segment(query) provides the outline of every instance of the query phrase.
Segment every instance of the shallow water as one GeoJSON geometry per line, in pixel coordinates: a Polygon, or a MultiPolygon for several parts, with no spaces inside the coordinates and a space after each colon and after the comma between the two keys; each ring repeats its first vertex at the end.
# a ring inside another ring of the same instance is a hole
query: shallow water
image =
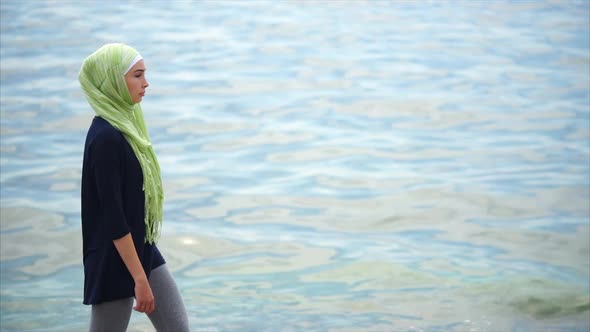
{"type": "MultiPolygon", "coordinates": [[[[78,331],[86,329],[90,309],[82,304],[81,242],[79,193],[83,142],[92,115],[75,78],[82,59],[104,43],[123,40],[140,50],[146,60],[150,85],[142,105],[163,172],[166,200],[164,233],[159,245],[182,290],[193,331],[587,331],[590,327],[590,217],[589,2],[342,2],[180,2],[148,4],[2,1],[0,67],[1,331],[78,331]]],[[[134,313],[130,331],[153,331],[147,318],[134,313]]]]}

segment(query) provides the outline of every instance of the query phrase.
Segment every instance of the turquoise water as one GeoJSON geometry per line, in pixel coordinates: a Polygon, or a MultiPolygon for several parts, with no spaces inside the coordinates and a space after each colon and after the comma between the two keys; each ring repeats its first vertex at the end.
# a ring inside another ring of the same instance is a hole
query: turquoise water
{"type": "MultiPolygon", "coordinates": [[[[311,2],[153,2],[118,5],[114,2],[80,4],[73,1],[1,1],[0,69],[1,331],[83,331],[87,325],[90,309],[82,304],[81,238],[79,193],[83,142],[92,115],[75,78],[82,59],[104,43],[124,40],[144,54],[150,86],[142,104],[164,175],[166,228],[159,245],[183,293],[193,331],[587,331],[590,327],[590,109],[590,11],[588,1],[450,2],[323,1],[311,2]]],[[[147,318],[134,312],[129,331],[153,331],[147,318]]]]}

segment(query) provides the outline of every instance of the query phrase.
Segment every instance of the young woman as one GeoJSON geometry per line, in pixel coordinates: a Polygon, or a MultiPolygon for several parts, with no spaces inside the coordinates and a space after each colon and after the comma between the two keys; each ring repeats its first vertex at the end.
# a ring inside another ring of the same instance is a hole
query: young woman
{"type": "Polygon", "coordinates": [[[129,322],[132,308],[137,311],[146,313],[157,331],[188,331],[188,321],[186,311],[178,289],[156,245],[161,229],[163,205],[163,194],[159,165],[148,135],[140,103],[149,85],[145,76],[146,67],[140,54],[130,46],[118,43],[104,45],[84,60],[79,75],[79,81],[90,105],[96,114],[87,133],[83,161],[81,198],[84,274],[84,304],[92,305],[90,325],[90,331],[126,331],[129,322]],[[136,304],[133,308],[134,296],[136,304]]]}

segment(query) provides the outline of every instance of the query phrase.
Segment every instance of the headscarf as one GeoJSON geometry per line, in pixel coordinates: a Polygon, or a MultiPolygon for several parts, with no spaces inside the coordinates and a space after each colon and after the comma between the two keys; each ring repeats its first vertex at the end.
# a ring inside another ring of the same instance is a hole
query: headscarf
{"type": "Polygon", "coordinates": [[[140,164],[143,174],[143,189],[145,196],[145,221],[146,231],[145,242],[156,243],[159,238],[163,215],[163,192],[160,173],[160,167],[151,143],[140,104],[133,102],[127,87],[124,76],[132,62],[136,59],[139,54],[133,47],[120,43],[112,43],[103,46],[86,58],[82,65],[78,78],[82,88],[90,105],[98,116],[104,119],[122,133],[134,152],[140,164]]]}

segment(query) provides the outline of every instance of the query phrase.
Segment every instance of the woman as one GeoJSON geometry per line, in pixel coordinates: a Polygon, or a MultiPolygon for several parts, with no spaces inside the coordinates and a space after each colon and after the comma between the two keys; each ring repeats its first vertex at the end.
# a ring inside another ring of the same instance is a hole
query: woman
{"type": "Polygon", "coordinates": [[[188,321],[186,311],[178,289],[156,245],[161,230],[163,203],[163,194],[159,165],[148,135],[140,103],[149,85],[145,76],[146,67],[140,54],[130,46],[118,43],[105,45],[86,58],[79,73],[79,81],[89,103],[97,115],[93,120],[87,134],[83,162],[81,198],[84,272],[84,304],[92,305],[90,331],[125,331],[128,325],[132,308],[139,312],[146,313],[157,331],[188,331],[188,321]],[[133,298],[137,304],[133,308],[133,298]]]}

